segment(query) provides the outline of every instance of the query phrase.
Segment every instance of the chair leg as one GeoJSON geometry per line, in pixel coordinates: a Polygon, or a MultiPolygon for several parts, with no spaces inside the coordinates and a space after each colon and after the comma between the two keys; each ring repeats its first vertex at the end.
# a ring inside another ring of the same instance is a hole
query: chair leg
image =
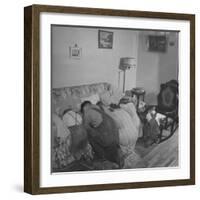
{"type": "Polygon", "coordinates": [[[173,121],[171,126],[171,130],[170,135],[172,135],[174,131],[174,127],[175,121],[173,121]]]}
{"type": "Polygon", "coordinates": [[[161,125],[160,129],[159,142],[159,144],[162,140],[162,136],[164,127],[162,126],[161,125]]]}

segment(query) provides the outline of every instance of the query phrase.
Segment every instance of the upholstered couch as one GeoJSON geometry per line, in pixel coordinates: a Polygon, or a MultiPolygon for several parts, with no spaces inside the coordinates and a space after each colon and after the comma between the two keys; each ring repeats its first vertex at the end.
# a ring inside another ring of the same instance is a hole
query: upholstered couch
{"type": "MultiPolygon", "coordinates": [[[[67,136],[71,135],[68,130],[66,131],[63,125],[63,119],[62,121],[63,112],[67,110],[72,110],[79,114],[80,110],[80,106],[84,99],[91,96],[95,97],[104,94],[109,93],[107,94],[114,96],[119,100],[122,94],[117,95],[113,95],[114,91],[113,87],[108,83],[99,83],[77,86],[58,88],[52,89],[51,97],[52,107],[52,126],[51,131],[52,129],[52,171],[56,171],[63,170],[67,171],[68,169],[65,168],[68,164],[74,161],[74,159],[69,153],[69,149],[66,147],[69,146],[72,139],[67,136]]],[[[91,158],[92,151],[90,145],[86,145],[84,149],[81,150],[78,154],[83,154],[91,158]]],[[[76,131],[77,127],[82,125],[76,124],[70,131],[76,131]]],[[[79,159],[82,155],[78,155],[79,159]]],[[[111,96],[108,97],[109,100],[111,96]]],[[[79,132],[81,130],[78,128],[79,132]]],[[[96,101],[99,99],[95,99],[96,101]]],[[[76,152],[76,158],[77,154],[76,152]]],[[[80,170],[82,169],[77,169],[80,170]]]]}
{"type": "MultiPolygon", "coordinates": [[[[60,88],[52,89],[52,139],[52,159],[54,167],[52,167],[58,171],[61,169],[65,171],[69,170],[64,167],[67,166],[73,161],[85,156],[85,159],[92,158],[92,149],[89,143],[82,141],[81,140],[81,144],[85,144],[81,150],[76,152],[75,156],[72,156],[71,151],[66,147],[73,146],[73,138],[69,137],[76,136],[74,140],[76,144],[78,139],[86,134],[83,132],[76,133],[79,131],[84,130],[84,127],[78,128],[82,125],[79,120],[75,121],[74,125],[69,127],[69,126],[63,123],[64,119],[63,114],[67,110],[73,110],[75,114],[75,119],[77,114],[79,115],[80,111],[80,106],[83,101],[88,100],[95,104],[100,99],[104,106],[108,106],[112,103],[117,104],[119,103],[121,98],[125,96],[123,93],[116,89],[109,83],[96,83],[92,84],[77,86],[60,88]],[[67,130],[64,129],[68,126],[67,130]],[[72,145],[69,143],[72,142],[72,145]]],[[[115,120],[119,128],[120,142],[120,146],[122,150],[124,158],[126,157],[125,161],[126,167],[130,168],[134,167],[133,164],[135,164],[138,157],[134,151],[135,144],[137,139],[139,135],[140,126],[140,122],[133,104],[123,104],[122,109],[111,112],[107,109],[108,114],[115,120]]],[[[101,164],[94,169],[109,169],[117,167],[106,163],[105,164],[99,163],[101,164]]],[[[85,170],[83,169],[78,167],[77,171],[78,170],[85,170]]]]}

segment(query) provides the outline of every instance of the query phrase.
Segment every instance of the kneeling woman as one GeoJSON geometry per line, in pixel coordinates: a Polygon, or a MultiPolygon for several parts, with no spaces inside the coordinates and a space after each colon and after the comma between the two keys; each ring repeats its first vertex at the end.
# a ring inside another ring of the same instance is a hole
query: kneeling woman
{"type": "Polygon", "coordinates": [[[81,111],[83,115],[83,123],[86,129],[88,134],[88,138],[97,159],[105,159],[112,162],[117,163],[121,168],[123,164],[123,163],[121,159],[120,158],[119,135],[118,130],[114,121],[111,117],[104,112],[100,110],[98,106],[94,105],[92,105],[90,101],[86,101],[82,103],[81,107],[81,111]]]}

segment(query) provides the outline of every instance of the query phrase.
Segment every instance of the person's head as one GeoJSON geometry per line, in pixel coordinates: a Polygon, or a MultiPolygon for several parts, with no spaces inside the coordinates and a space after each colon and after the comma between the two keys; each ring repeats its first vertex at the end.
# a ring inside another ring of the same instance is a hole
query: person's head
{"type": "Polygon", "coordinates": [[[84,112],[93,104],[89,101],[84,101],[81,105],[81,110],[80,110],[83,115],[84,113],[84,112]]]}
{"type": "Polygon", "coordinates": [[[104,111],[103,104],[101,101],[99,101],[95,104],[100,108],[100,110],[104,111]]]}

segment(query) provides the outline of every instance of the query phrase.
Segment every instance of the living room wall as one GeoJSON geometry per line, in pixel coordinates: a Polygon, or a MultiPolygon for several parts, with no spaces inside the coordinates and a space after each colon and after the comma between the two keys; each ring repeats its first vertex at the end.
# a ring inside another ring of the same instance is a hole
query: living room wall
{"type": "Polygon", "coordinates": [[[150,104],[156,104],[157,102],[157,96],[160,90],[160,84],[164,83],[172,79],[178,79],[178,67],[177,69],[178,63],[178,33],[172,32],[168,32],[167,37],[167,51],[165,52],[149,52],[147,49],[147,36],[150,34],[155,34],[155,32],[153,31],[140,31],[138,38],[138,65],[137,70],[136,83],[137,87],[142,87],[146,90],[146,94],[145,101],[150,104]],[[175,42],[172,45],[171,42],[175,42]]]}
{"type": "MultiPolygon", "coordinates": [[[[100,29],[94,28],[71,27],[63,26],[52,26],[52,87],[55,88],[77,85],[87,84],[101,82],[109,82],[118,87],[119,69],[118,71],[119,62],[121,57],[132,57],[137,58],[138,40],[138,32],[130,30],[103,29],[101,30],[105,30],[112,31],[114,36],[113,39],[113,49],[98,49],[98,30],[100,29]],[[69,47],[76,45],[82,49],[82,55],[80,59],[74,59],[70,58],[69,53],[69,47]]],[[[126,79],[126,90],[136,86],[136,68],[132,68],[132,69],[128,71],[126,79]]],[[[121,78],[119,87],[122,88],[122,80],[121,78]]]]}
{"type": "Polygon", "coordinates": [[[159,64],[160,68],[159,75],[160,80],[159,81],[160,83],[164,83],[172,79],[178,80],[178,33],[176,32],[171,32],[168,36],[168,41],[167,52],[162,54],[159,54],[159,64]]]}
{"type": "Polygon", "coordinates": [[[149,32],[145,32],[141,31],[139,34],[138,51],[138,65],[136,83],[137,87],[142,87],[144,88],[146,92],[145,101],[147,101],[147,103],[152,104],[156,103],[156,95],[154,94],[157,94],[159,90],[159,54],[154,52],[148,52],[147,50],[146,41],[148,33],[149,32]]]}

